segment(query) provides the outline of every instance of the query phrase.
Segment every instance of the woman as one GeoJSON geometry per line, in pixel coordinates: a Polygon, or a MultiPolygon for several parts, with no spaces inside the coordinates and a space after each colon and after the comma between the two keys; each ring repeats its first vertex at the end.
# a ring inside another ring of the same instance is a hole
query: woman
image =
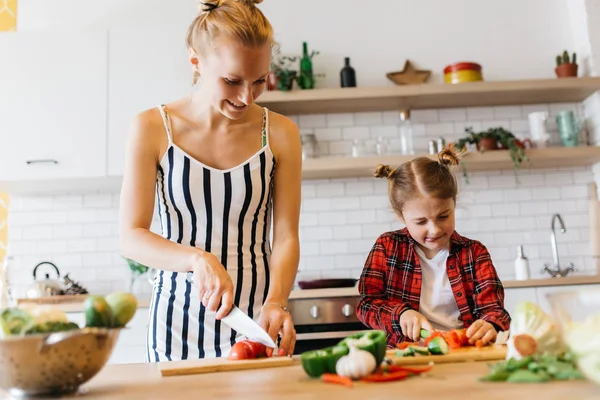
{"type": "Polygon", "coordinates": [[[201,11],[188,29],[187,44],[196,88],[190,96],[143,112],[134,119],[130,133],[120,207],[121,246],[124,256],[159,270],[155,282],[150,310],[147,344],[147,361],[158,361],[225,356],[233,344],[242,337],[220,322],[234,304],[260,323],[274,340],[280,335],[279,355],[292,355],[295,343],[295,329],[285,306],[296,275],[299,256],[298,226],[299,222],[301,182],[301,146],[298,128],[290,119],[257,106],[254,102],[263,91],[270,66],[273,30],[269,22],[255,4],[263,0],[250,1],[223,0],[202,3],[201,11]],[[156,197],[163,235],[149,232],[156,197]],[[185,279],[188,272],[193,272],[193,285],[185,279]],[[271,222],[273,229],[272,248],[270,242],[271,222]]]}

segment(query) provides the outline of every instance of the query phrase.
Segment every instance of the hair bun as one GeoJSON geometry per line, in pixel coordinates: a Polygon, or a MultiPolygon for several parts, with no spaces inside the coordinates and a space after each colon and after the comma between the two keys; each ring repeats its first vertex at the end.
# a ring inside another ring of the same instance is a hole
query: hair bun
{"type": "Polygon", "coordinates": [[[459,164],[462,157],[463,153],[458,151],[453,143],[451,143],[443,149],[438,153],[438,160],[439,164],[449,167],[454,166],[459,164]]]}
{"type": "Polygon", "coordinates": [[[217,8],[220,4],[220,0],[202,0],[200,1],[199,1],[198,5],[200,12],[208,12],[212,11],[217,8]]]}
{"type": "Polygon", "coordinates": [[[391,179],[394,173],[394,171],[389,165],[385,165],[379,164],[376,169],[374,173],[374,177],[379,178],[384,178],[391,179]]]}
{"type": "Polygon", "coordinates": [[[237,0],[245,4],[250,7],[250,6],[254,6],[258,4],[262,3],[263,0],[237,0]]]}

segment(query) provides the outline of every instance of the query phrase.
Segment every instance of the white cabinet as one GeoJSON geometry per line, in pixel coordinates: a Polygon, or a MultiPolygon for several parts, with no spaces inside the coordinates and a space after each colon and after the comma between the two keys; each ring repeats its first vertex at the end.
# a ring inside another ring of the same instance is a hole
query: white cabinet
{"type": "Polygon", "coordinates": [[[181,98],[191,93],[192,85],[192,72],[185,43],[186,29],[197,14],[195,1],[185,0],[171,2],[154,1],[132,1],[116,2],[112,4],[109,16],[110,31],[109,82],[109,96],[108,175],[113,176],[123,175],[126,140],[132,118],[143,110],[181,98]]]}
{"type": "Polygon", "coordinates": [[[107,36],[106,31],[82,31],[75,34],[63,32],[13,33],[0,35],[0,53],[3,57],[0,65],[0,181],[37,180],[97,177],[106,176],[107,36]]]}

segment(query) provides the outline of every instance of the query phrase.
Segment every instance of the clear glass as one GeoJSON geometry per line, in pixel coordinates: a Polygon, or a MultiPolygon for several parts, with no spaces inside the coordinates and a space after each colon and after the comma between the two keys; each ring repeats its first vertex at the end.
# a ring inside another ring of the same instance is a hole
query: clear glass
{"type": "Polygon", "coordinates": [[[301,135],[302,153],[302,159],[304,160],[308,158],[314,158],[316,153],[316,139],[315,135],[311,134],[301,135]]]}
{"type": "Polygon", "coordinates": [[[562,339],[570,351],[575,354],[578,368],[588,379],[600,385],[600,288],[590,288],[574,291],[550,293],[546,295],[550,303],[552,314],[558,324],[562,339]]]}
{"type": "Polygon", "coordinates": [[[410,155],[414,154],[414,149],[413,128],[410,120],[407,119],[400,121],[398,128],[399,137],[400,137],[401,146],[400,150],[402,155],[410,155]]]}
{"type": "Polygon", "coordinates": [[[382,156],[389,155],[389,143],[387,138],[383,137],[379,136],[381,137],[377,137],[376,146],[376,153],[378,156],[382,156]]]}

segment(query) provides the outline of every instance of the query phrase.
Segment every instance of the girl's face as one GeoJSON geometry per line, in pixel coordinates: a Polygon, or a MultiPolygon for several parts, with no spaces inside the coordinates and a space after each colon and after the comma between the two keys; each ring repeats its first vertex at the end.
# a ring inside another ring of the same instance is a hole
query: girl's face
{"type": "Polygon", "coordinates": [[[411,235],[429,259],[433,258],[439,251],[449,246],[451,236],[455,229],[455,203],[453,199],[440,199],[422,196],[406,201],[401,217],[411,235]]]}
{"type": "Polygon", "coordinates": [[[226,117],[235,120],[242,118],[249,107],[264,91],[267,77],[270,70],[271,48],[268,44],[258,48],[245,47],[229,39],[220,38],[214,47],[198,58],[191,57],[191,62],[197,65],[200,76],[198,80],[198,91],[201,96],[208,96],[211,100],[212,106],[218,110],[226,117]]]}

